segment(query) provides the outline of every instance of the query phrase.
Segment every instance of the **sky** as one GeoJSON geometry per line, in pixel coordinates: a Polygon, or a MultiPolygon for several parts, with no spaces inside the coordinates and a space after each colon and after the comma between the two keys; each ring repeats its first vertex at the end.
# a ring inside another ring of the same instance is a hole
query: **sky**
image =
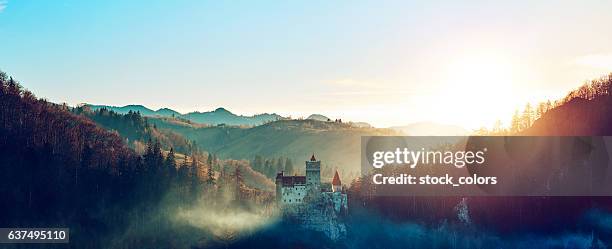
{"type": "Polygon", "coordinates": [[[166,107],[182,112],[208,111],[223,107],[237,114],[275,113],[296,118],[318,113],[345,120],[364,121],[379,127],[397,126],[423,121],[460,125],[467,128],[490,127],[498,118],[506,124],[516,108],[523,108],[526,103],[559,98],[586,81],[612,72],[612,32],[610,32],[612,1],[428,1],[114,1],[64,1],[0,0],[0,69],[15,77],[28,89],[50,101],[75,105],[82,103],[114,105],[141,104],[154,109],[166,107]]]}

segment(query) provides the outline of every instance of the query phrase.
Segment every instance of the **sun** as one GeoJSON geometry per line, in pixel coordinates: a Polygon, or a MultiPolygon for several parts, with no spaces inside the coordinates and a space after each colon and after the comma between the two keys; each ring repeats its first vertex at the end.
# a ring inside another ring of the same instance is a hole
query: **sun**
{"type": "Polygon", "coordinates": [[[517,107],[516,102],[517,98],[513,88],[519,83],[515,67],[515,63],[508,59],[494,54],[474,54],[456,59],[449,62],[446,68],[442,89],[443,95],[440,103],[449,108],[448,117],[451,122],[460,124],[470,128],[476,128],[484,126],[490,126],[498,119],[504,119],[517,107]]]}

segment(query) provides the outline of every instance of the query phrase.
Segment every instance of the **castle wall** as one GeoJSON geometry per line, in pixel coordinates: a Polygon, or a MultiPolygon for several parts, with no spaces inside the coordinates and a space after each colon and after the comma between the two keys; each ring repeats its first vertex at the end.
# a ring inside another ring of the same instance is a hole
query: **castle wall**
{"type": "Polygon", "coordinates": [[[280,201],[283,204],[297,204],[302,203],[307,191],[306,189],[306,185],[295,185],[291,187],[282,187],[280,192],[281,196],[280,201]]]}
{"type": "Polygon", "coordinates": [[[347,210],[348,208],[348,201],[347,194],[346,194],[339,192],[326,192],[322,194],[324,195],[330,200],[334,210],[339,213],[347,210]]]}
{"type": "Polygon", "coordinates": [[[296,221],[298,225],[306,229],[318,231],[322,232],[333,240],[346,236],[346,225],[342,222],[341,217],[345,210],[346,206],[346,194],[328,192],[324,192],[312,200],[299,205],[286,205],[283,211],[283,215],[288,217],[292,220],[296,221]],[[343,202],[345,206],[342,206],[343,202]]]}

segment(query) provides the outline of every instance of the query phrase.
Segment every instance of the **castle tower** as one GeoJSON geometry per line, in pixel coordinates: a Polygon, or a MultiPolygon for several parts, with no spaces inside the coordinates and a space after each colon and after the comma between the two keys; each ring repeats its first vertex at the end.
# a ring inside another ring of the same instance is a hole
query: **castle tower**
{"type": "Polygon", "coordinates": [[[316,193],[320,192],[320,175],[321,161],[317,161],[313,153],[309,161],[306,161],[306,185],[308,189],[313,191],[316,193]]]}
{"type": "Polygon", "coordinates": [[[342,192],[342,186],[341,181],[339,175],[337,171],[335,171],[335,174],[332,181],[332,192],[342,192]]]}

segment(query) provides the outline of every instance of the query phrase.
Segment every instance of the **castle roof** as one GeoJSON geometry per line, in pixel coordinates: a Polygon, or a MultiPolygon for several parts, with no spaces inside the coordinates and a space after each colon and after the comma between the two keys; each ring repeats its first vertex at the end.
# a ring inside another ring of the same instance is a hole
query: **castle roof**
{"type": "Polygon", "coordinates": [[[316,159],[314,153],[313,153],[310,159],[310,161],[316,161],[316,159]]]}
{"type": "Polygon", "coordinates": [[[335,171],[335,174],[332,181],[332,185],[337,186],[341,185],[341,181],[339,175],[337,171],[335,171]]]}
{"type": "Polygon", "coordinates": [[[305,185],[306,183],[306,177],[304,176],[282,176],[282,180],[281,180],[283,188],[284,187],[292,187],[295,185],[305,185]]]}

